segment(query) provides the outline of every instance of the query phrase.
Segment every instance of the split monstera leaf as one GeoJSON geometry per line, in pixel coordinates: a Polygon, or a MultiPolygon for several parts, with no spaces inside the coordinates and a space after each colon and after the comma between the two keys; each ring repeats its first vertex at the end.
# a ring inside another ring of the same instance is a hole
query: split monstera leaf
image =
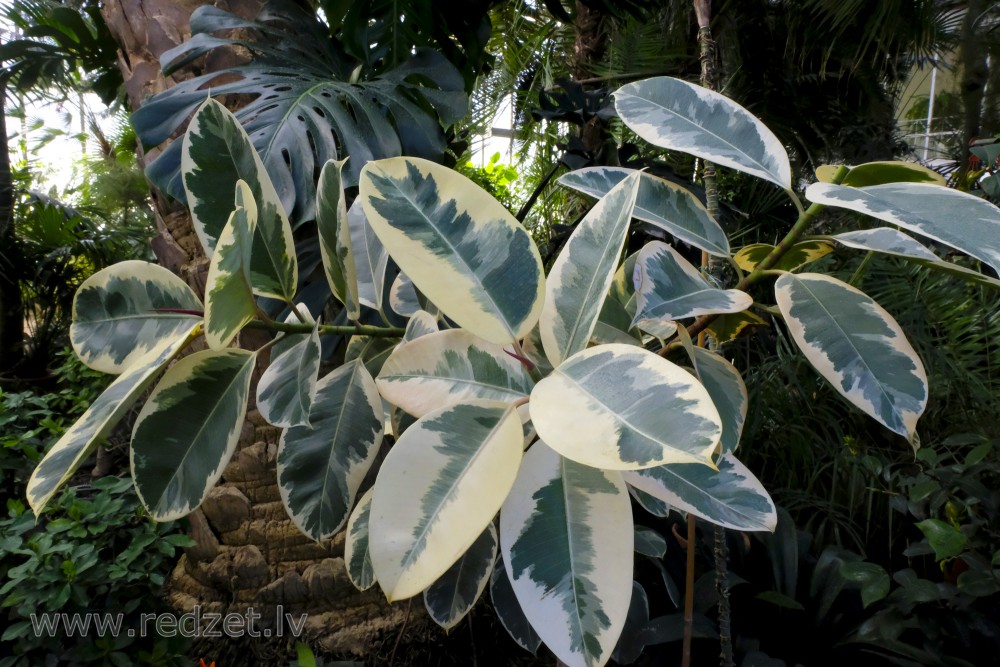
{"type": "MultiPolygon", "coordinates": [[[[120,376],[41,461],[27,489],[32,508],[40,510],[144,392],[153,388],[134,426],[131,461],[138,494],[154,519],[170,520],[194,510],[214,486],[237,446],[259,354],[231,346],[245,326],[274,331],[269,364],[256,389],[256,408],[282,430],[277,457],[278,486],[289,517],[307,536],[322,541],[346,529],[345,560],[349,577],[361,590],[378,584],[391,601],[422,595],[431,618],[447,629],[459,623],[489,586],[500,620],[519,644],[533,651],[543,642],[568,666],[605,665],[645,602],[645,593],[632,578],[635,553],[658,555],[662,537],[634,528],[631,499],[660,516],[674,509],[736,531],[773,531],[778,514],[764,487],[736,457],[749,400],[740,372],[716,349],[750,324],[763,324],[747,289],[773,277],[776,308],[803,355],[847,401],[917,447],[917,423],[927,401],[927,379],[920,360],[893,318],[867,295],[831,276],[800,271],[837,247],[887,253],[993,287],[1000,282],[967,266],[947,262],[895,226],[951,246],[995,268],[1000,264],[1000,209],[947,188],[900,163],[862,165],[852,184],[848,167],[823,170],[824,180],[805,191],[814,204],[779,245],[743,247],[734,257],[722,227],[688,190],[640,171],[597,167],[566,174],[560,183],[599,200],[572,232],[547,275],[531,236],[513,215],[469,179],[434,163],[409,156],[372,161],[359,168],[359,195],[348,205],[341,159],[327,162],[318,178],[316,212],[323,273],[348,325],[325,324],[297,301],[298,269],[288,217],[246,133],[224,107],[209,100],[198,110],[184,139],[183,174],[199,235],[211,260],[205,302],[162,267],[130,261],[97,273],[78,290],[71,341],[85,364],[120,376]],[[858,211],[893,225],[813,240],[799,238],[823,204],[858,211]],[[750,273],[733,288],[720,287],[689,263],[681,243],[727,259],[750,273]],[[673,245],[656,240],[625,258],[626,239],[634,219],[650,224],[677,239],[673,245]],[[323,341],[330,335],[351,336],[339,367],[322,374],[323,341]],[[286,302],[287,318],[272,322],[256,305],[258,296],[286,302]],[[716,350],[692,346],[689,331],[710,331],[716,350]],[[202,334],[209,348],[177,360],[186,346],[202,334]],[[207,189],[200,179],[228,173],[227,182],[207,189]],[[389,276],[390,257],[401,273],[389,276]]],[[[615,94],[618,116],[638,135],[666,151],[682,151],[766,180],[793,194],[787,154],[778,139],[751,114],[725,97],[675,79],[655,78],[626,85],[615,94]]]]}

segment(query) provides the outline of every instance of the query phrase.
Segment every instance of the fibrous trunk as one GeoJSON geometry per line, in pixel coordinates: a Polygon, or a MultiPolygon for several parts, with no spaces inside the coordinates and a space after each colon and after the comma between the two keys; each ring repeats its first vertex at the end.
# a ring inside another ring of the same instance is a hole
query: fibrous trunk
{"type": "MultiPolygon", "coordinates": [[[[402,625],[405,607],[390,608],[376,588],[360,594],[349,582],[343,563],[343,537],[317,544],[299,532],[285,513],[276,483],[275,456],[280,430],[265,423],[252,408],[245,423],[239,446],[219,485],[190,517],[190,534],[198,544],[185,551],[168,584],[168,600],[181,611],[245,613],[248,608],[262,615],[261,627],[267,628],[279,610],[297,619],[302,613],[309,614],[304,630],[311,643],[331,652],[364,654],[376,636],[402,625]]],[[[187,77],[231,65],[239,55],[216,50],[201,65],[201,71],[189,71],[164,79],[159,64],[160,55],[189,37],[189,16],[199,5],[212,4],[248,18],[254,17],[263,3],[259,0],[238,0],[210,3],[200,0],[106,0],[103,9],[104,18],[119,44],[119,65],[124,76],[126,93],[134,111],[145,99],[187,77]]],[[[159,262],[185,279],[199,294],[203,293],[208,265],[186,208],[156,191],[152,192],[158,235],[151,241],[159,262]]],[[[139,164],[145,167],[160,151],[140,149],[139,164]]]]}

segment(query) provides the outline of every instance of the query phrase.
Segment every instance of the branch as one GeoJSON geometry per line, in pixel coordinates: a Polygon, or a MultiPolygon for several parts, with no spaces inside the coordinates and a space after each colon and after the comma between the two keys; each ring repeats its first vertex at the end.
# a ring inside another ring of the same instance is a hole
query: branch
{"type": "MultiPolygon", "coordinates": [[[[381,327],[370,325],[355,324],[342,326],[318,325],[318,330],[321,335],[361,335],[375,337],[400,337],[404,335],[406,329],[397,327],[381,327]]],[[[290,333],[310,333],[316,325],[305,323],[268,322],[260,320],[253,320],[247,324],[245,328],[290,333]]]]}
{"type": "MultiPolygon", "coordinates": [[[[802,212],[794,225],[774,249],[757,265],[753,271],[737,284],[736,289],[744,291],[774,273],[771,269],[800,239],[816,217],[827,206],[814,203],[802,212]]],[[[687,328],[689,333],[693,336],[702,332],[720,316],[717,314],[700,316],[687,328]]],[[[838,185],[849,172],[849,168],[840,165],[831,182],[838,185]]],[[[680,344],[675,342],[662,347],[657,354],[664,357],[669,352],[677,348],[680,344]]]]}

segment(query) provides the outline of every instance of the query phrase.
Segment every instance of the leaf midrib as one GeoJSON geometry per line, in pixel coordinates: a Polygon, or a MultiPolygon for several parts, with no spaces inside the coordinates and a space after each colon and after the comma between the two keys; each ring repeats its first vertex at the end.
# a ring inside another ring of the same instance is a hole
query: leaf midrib
{"type": "MultiPolygon", "coordinates": [[[[790,280],[796,280],[825,314],[836,330],[841,332],[843,336],[864,366],[868,374],[876,383],[883,398],[891,407],[891,411],[902,421],[902,414],[896,410],[892,397],[886,393],[884,384],[871,369],[866,357],[861,354],[850,335],[841,327],[838,321],[822,302],[808,286],[805,280],[797,279],[793,276],[790,280]]],[[[816,348],[824,354],[832,362],[832,358],[821,348],[816,348]]],[[[841,372],[841,377],[846,377],[845,373],[841,372]]],[[[803,333],[805,333],[805,327],[803,323],[803,333]]],[[[902,427],[906,428],[905,422],[902,427]]]]}
{"type": "MultiPolygon", "coordinates": [[[[157,499],[155,507],[159,507],[165,496],[167,491],[173,484],[184,464],[195,448],[193,444],[199,440],[206,427],[221,405],[226,402],[225,399],[232,390],[233,386],[237,384],[247,367],[255,359],[255,355],[249,354],[244,358],[242,366],[234,375],[232,380],[226,386],[215,405],[206,417],[196,433],[190,440],[191,444],[186,450],[179,463],[163,488],[163,491],[157,499]]],[[[179,386],[175,384],[167,389],[179,386]]],[[[180,508],[173,508],[175,511],[180,508]]]]}
{"type": "MultiPolygon", "coordinates": [[[[645,431],[636,427],[632,422],[622,416],[617,412],[608,407],[604,402],[585,389],[582,384],[578,382],[564,371],[557,369],[552,374],[557,374],[569,381],[579,392],[594,403],[602,408],[605,414],[609,415],[615,421],[625,425],[634,432],[665,449],[667,449],[682,453],[696,459],[694,454],[664,442],[650,435],[645,431]]],[[[689,462],[694,463],[700,463],[696,460],[689,462]]]]}
{"type": "MultiPolygon", "coordinates": [[[[606,262],[611,260],[609,270],[603,271],[604,285],[602,290],[595,290],[595,286],[603,273],[592,266],[591,278],[584,293],[584,298],[568,331],[565,349],[561,350],[562,360],[585,348],[592,334],[600,313],[600,304],[593,302],[595,293],[599,295],[606,295],[613,280],[616,268],[614,262],[624,241],[638,189],[638,180],[630,198],[633,205],[629,207],[629,216],[622,215],[623,207],[615,221],[615,225],[601,251],[601,260],[606,262]],[[585,311],[589,311],[593,317],[588,331],[582,342],[578,338],[585,311]],[[616,235],[621,237],[615,246],[611,242],[616,235]],[[613,253],[609,252],[613,247],[617,251],[613,253]]],[[[570,254],[573,248],[572,243],[568,243],[565,252],[565,269],[570,270],[570,254]]],[[[611,202],[602,199],[588,215],[581,224],[587,223],[590,216],[598,206],[608,206],[611,202]]],[[[560,314],[556,307],[557,298],[553,289],[552,307],[556,315],[560,314]]],[[[601,230],[596,219],[591,232],[595,235],[601,230]]],[[[578,239],[581,243],[586,242],[582,236],[578,239]]],[[[603,215],[603,208],[598,212],[603,215]]],[[[546,284],[554,284],[551,280],[546,284]]]]}
{"type": "MultiPolygon", "coordinates": [[[[360,358],[354,361],[354,366],[347,381],[347,388],[344,394],[342,404],[337,416],[336,428],[330,441],[331,443],[323,480],[321,500],[327,497],[327,489],[334,476],[334,464],[336,457],[336,446],[340,438],[341,428],[345,421],[345,417],[353,390],[360,389],[354,385],[359,368],[363,367],[363,363],[360,358]]],[[[350,501],[349,497],[345,504],[349,512],[350,501]]],[[[345,478],[349,476],[351,470],[349,466],[346,470],[347,474],[345,478]]],[[[324,513],[322,502],[320,508],[320,514],[324,513]]],[[[369,405],[366,395],[365,403],[369,405]]],[[[348,514],[344,521],[350,519],[348,514]]]]}
{"type": "MultiPolygon", "coordinates": [[[[728,255],[730,251],[697,230],[685,227],[680,223],[669,219],[639,205],[637,198],[633,211],[632,217],[657,226],[668,227],[670,232],[679,237],[688,236],[693,240],[697,240],[714,250],[722,256],[728,255]]],[[[565,186],[601,200],[610,190],[602,192],[591,186],[586,186],[576,183],[564,183],[565,186]]],[[[641,178],[652,178],[644,174],[641,178]]],[[[700,247],[695,243],[690,244],[700,247]]]]}
{"type": "MultiPolygon", "coordinates": [[[[446,493],[441,496],[442,501],[435,504],[433,513],[424,524],[419,534],[413,542],[405,557],[401,563],[400,572],[405,573],[409,570],[414,560],[417,545],[424,545],[428,533],[433,525],[437,523],[433,518],[439,517],[445,499],[450,499],[454,495],[454,491],[465,478],[473,467],[478,459],[482,457],[487,448],[487,444],[493,441],[496,434],[506,424],[514,408],[508,407],[488,434],[484,437],[474,453],[468,460],[461,473],[448,488],[446,493]]],[[[420,549],[422,553],[425,546],[420,549]]]]}
{"type": "MultiPolygon", "coordinates": [[[[502,324],[506,332],[512,341],[516,339],[513,329],[491,294],[482,283],[478,274],[468,264],[465,258],[458,252],[456,247],[451,242],[440,230],[410,195],[411,194],[399,187],[393,178],[387,179],[392,183],[397,191],[425,221],[427,225],[461,263],[467,274],[473,277],[473,282],[487,299],[493,308],[493,313],[502,324]]],[[[440,200],[440,190],[435,179],[435,190],[440,200]]],[[[457,211],[458,201],[453,199],[450,201],[455,201],[457,211]]],[[[498,220],[499,224],[503,224],[503,220],[498,220]]],[[[468,209],[462,209],[468,214],[468,209]]]]}
{"type": "Polygon", "coordinates": [[[650,98],[626,93],[627,96],[645,101],[671,115],[700,130],[705,133],[714,137],[748,159],[762,171],[774,179],[774,182],[781,182],[781,178],[764,165],[741,149],[719,135],[670,109],[650,98]]]}
{"type": "MultiPolygon", "coordinates": [[[[709,504],[722,508],[758,526],[762,524],[753,517],[731,505],[727,504],[683,477],[672,471],[669,466],[661,466],[664,475],[669,475],[671,479],[678,481],[680,484],[693,490],[695,494],[707,500],[709,504]]],[[[647,471],[640,470],[633,473],[639,476],[659,482],[662,482],[651,475],[642,474],[647,471]]],[[[742,530],[753,530],[750,526],[745,526],[737,529],[742,530]]],[[[664,482],[664,488],[670,488],[664,482]]],[[[726,459],[728,455],[724,455],[722,460],[726,459]]],[[[748,478],[740,476],[744,481],[748,478]]],[[[734,476],[739,474],[733,471],[734,476]]],[[[670,503],[661,499],[661,502],[670,503]]],[[[683,498],[679,493],[677,496],[683,498]]]]}

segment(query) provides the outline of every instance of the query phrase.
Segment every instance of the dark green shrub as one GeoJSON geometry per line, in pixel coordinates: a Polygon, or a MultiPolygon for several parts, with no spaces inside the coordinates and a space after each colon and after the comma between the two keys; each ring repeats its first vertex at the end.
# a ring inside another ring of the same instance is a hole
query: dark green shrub
{"type": "Polygon", "coordinates": [[[105,477],[88,486],[70,487],[38,521],[20,500],[7,501],[7,517],[0,522],[0,589],[5,629],[0,641],[0,665],[79,664],[176,664],[181,643],[154,636],[140,637],[140,614],[168,609],[159,594],[179,548],[193,544],[174,524],[155,523],[144,515],[129,479],[105,477]],[[97,613],[83,633],[62,627],[76,614],[97,613]],[[109,619],[111,626],[102,633],[98,632],[96,618],[109,619]],[[49,615],[51,633],[45,629],[41,614],[49,615]]]}
{"type": "MultiPolygon", "coordinates": [[[[140,637],[140,614],[168,610],[159,592],[180,548],[192,543],[173,523],[154,523],[142,509],[129,479],[110,476],[67,488],[37,519],[23,501],[28,475],[41,456],[83,412],[108,383],[108,376],[88,369],[68,350],[57,354],[57,366],[51,379],[56,388],[50,392],[0,391],[0,501],[7,507],[0,525],[0,602],[0,666],[82,664],[106,665],[175,664],[184,640],[159,638],[147,627],[146,637],[140,637]],[[61,624],[88,612],[94,612],[88,633],[70,632],[61,624]],[[97,632],[95,618],[116,622],[121,614],[118,632],[97,632]],[[38,624],[42,613],[58,625],[48,634],[38,624]]],[[[89,479],[89,468],[75,479],[89,479]]]]}

